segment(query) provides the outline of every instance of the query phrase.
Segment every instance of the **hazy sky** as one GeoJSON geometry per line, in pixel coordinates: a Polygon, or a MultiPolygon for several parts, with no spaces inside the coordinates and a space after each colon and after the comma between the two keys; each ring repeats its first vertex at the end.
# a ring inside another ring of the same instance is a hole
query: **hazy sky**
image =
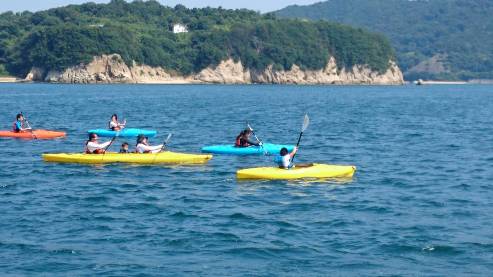
{"type": "MultiPolygon", "coordinates": [[[[321,1],[319,0],[159,0],[163,5],[174,6],[177,4],[182,4],[188,7],[200,7],[209,6],[214,7],[221,6],[225,8],[246,8],[264,12],[276,10],[292,4],[305,5],[321,1]]],[[[22,11],[27,10],[34,11],[72,4],[78,4],[88,2],[105,3],[110,1],[108,0],[47,0],[0,0],[0,12],[11,11],[22,11]]]]}

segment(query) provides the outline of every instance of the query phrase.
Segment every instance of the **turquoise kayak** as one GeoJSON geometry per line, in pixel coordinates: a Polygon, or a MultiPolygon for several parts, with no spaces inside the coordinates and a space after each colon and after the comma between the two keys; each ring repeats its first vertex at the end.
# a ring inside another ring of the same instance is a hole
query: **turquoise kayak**
{"type": "Polygon", "coordinates": [[[261,146],[239,147],[232,145],[223,145],[207,146],[202,148],[203,153],[223,154],[238,155],[275,155],[279,154],[280,150],[285,147],[290,151],[294,150],[294,145],[286,145],[270,144],[266,143],[261,146]]]}
{"type": "Polygon", "coordinates": [[[136,137],[140,135],[143,135],[147,137],[152,137],[156,136],[157,132],[152,130],[132,129],[124,129],[120,131],[114,131],[106,129],[97,129],[93,130],[89,130],[88,133],[94,133],[101,137],[136,137]]]}

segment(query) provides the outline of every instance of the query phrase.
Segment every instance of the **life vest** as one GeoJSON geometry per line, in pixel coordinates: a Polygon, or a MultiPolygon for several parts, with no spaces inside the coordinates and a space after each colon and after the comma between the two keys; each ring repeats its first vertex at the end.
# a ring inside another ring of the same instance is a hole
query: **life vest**
{"type": "Polygon", "coordinates": [[[103,149],[98,149],[94,150],[93,152],[91,152],[88,150],[86,150],[86,154],[104,154],[105,152],[105,150],[103,149]]]}
{"type": "Polygon", "coordinates": [[[241,139],[242,135],[238,135],[236,138],[235,142],[235,146],[237,147],[241,147],[241,139]]]}
{"type": "Polygon", "coordinates": [[[242,137],[244,136],[240,134],[239,137],[238,135],[235,141],[235,146],[238,147],[249,147],[251,144],[247,141],[249,140],[247,140],[242,137]]]}
{"type": "MultiPolygon", "coordinates": [[[[21,131],[21,129],[20,131],[17,127],[17,121],[15,121],[12,126],[12,128],[13,132],[18,133],[21,131]]],[[[22,127],[22,122],[21,125],[22,127]]]]}

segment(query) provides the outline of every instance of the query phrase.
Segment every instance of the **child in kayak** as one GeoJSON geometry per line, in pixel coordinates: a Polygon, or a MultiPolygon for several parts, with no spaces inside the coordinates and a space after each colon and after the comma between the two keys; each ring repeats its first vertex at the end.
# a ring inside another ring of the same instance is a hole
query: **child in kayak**
{"type": "Polygon", "coordinates": [[[258,142],[251,140],[252,131],[248,129],[246,129],[239,134],[236,139],[235,144],[236,147],[248,147],[253,145],[256,146],[260,146],[263,144],[260,142],[258,142]]]}
{"type": "Polygon", "coordinates": [[[124,154],[128,154],[129,152],[129,144],[126,142],[125,141],[122,145],[119,153],[124,154]]]}
{"type": "Polygon", "coordinates": [[[285,169],[289,169],[295,166],[294,165],[292,162],[292,159],[293,157],[296,153],[298,149],[296,146],[291,153],[289,153],[287,148],[283,147],[280,151],[280,156],[276,157],[275,161],[278,163],[279,167],[285,169]]]}
{"type": "Polygon", "coordinates": [[[126,122],[126,120],[125,119],[122,123],[118,122],[118,118],[117,114],[113,114],[109,123],[109,129],[111,129],[113,131],[119,131],[125,128],[126,122]]]}
{"type": "Polygon", "coordinates": [[[98,137],[96,134],[92,133],[90,135],[89,133],[89,138],[86,142],[85,149],[85,153],[88,154],[104,154],[106,149],[113,142],[111,141],[106,142],[100,144],[98,141],[98,137]]]}
{"type": "Polygon", "coordinates": [[[33,130],[28,126],[26,128],[25,125],[27,122],[24,118],[23,114],[17,114],[16,119],[16,120],[13,124],[13,132],[18,133],[29,131],[33,130]]]}
{"type": "Polygon", "coordinates": [[[143,154],[144,153],[158,153],[162,151],[163,145],[153,146],[149,145],[148,138],[142,135],[139,135],[137,139],[136,152],[139,153],[143,154]]]}

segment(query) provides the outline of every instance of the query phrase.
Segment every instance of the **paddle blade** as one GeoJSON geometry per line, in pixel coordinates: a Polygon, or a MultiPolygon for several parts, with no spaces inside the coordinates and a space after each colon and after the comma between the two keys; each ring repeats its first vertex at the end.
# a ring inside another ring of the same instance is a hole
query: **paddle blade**
{"type": "Polygon", "coordinates": [[[164,145],[167,145],[170,140],[172,136],[172,133],[168,134],[168,135],[165,141],[164,145]]]}
{"type": "Polygon", "coordinates": [[[249,123],[250,122],[247,122],[247,126],[250,131],[253,131],[253,129],[249,123]]]}
{"type": "Polygon", "coordinates": [[[303,123],[302,127],[301,132],[305,132],[305,131],[308,127],[310,122],[309,118],[307,114],[305,114],[303,123]]]}

